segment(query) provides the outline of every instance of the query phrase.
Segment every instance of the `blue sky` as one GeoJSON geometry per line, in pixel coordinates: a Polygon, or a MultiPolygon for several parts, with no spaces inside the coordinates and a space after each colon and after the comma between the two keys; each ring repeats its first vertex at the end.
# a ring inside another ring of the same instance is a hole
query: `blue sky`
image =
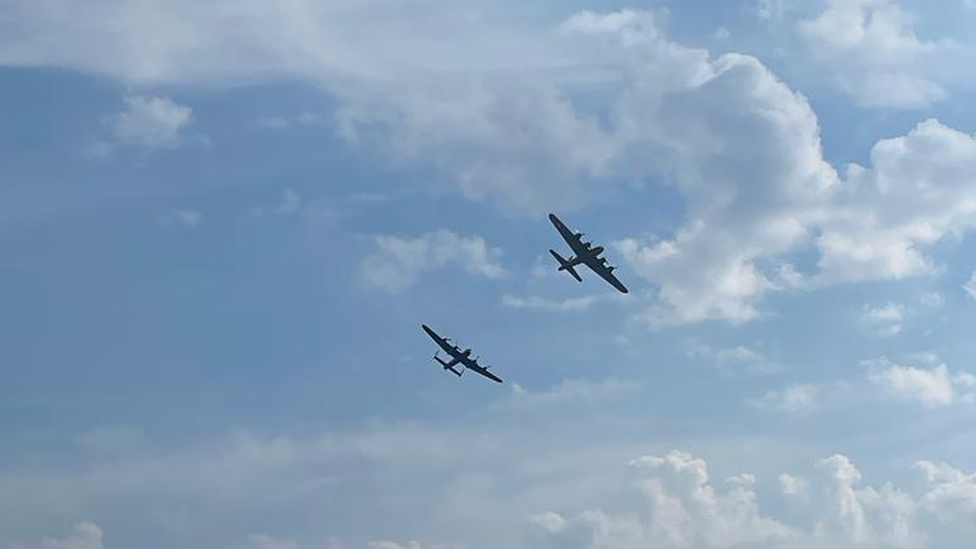
{"type": "Polygon", "coordinates": [[[972,2],[894,0],[617,2],[337,2],[89,2],[0,0],[0,390],[0,548],[30,549],[183,548],[189,549],[674,548],[963,548],[976,532],[976,366],[971,327],[976,320],[976,122],[972,2]],[[622,297],[589,272],[581,285],[556,269],[546,250],[565,247],[545,217],[551,210],[602,245],[632,293],[622,297]],[[503,386],[440,372],[421,322],[473,349],[508,382],[503,386]]]}

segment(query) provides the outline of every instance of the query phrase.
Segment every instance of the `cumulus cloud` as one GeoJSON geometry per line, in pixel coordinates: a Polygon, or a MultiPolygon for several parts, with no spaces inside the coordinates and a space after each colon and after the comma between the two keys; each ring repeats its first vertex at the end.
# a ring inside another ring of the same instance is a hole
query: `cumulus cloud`
{"type": "MultiPolygon", "coordinates": [[[[624,182],[642,185],[661,182],[678,190],[686,207],[684,219],[671,235],[660,238],[626,238],[616,244],[637,275],[653,286],[654,300],[640,316],[656,327],[717,319],[740,324],[763,315],[762,298],[770,292],[857,280],[894,279],[934,272],[924,248],[970,226],[976,212],[972,174],[976,172],[976,139],[930,119],[906,135],[881,141],[873,148],[869,166],[850,166],[841,177],[823,158],[818,120],[805,96],[789,88],[756,58],[732,53],[718,57],[670,40],[659,27],[660,12],[628,10],[607,13],[581,12],[542,28],[500,28],[460,7],[431,0],[410,11],[410,25],[403,24],[393,1],[375,0],[368,10],[344,3],[267,5],[250,2],[202,6],[184,1],[153,3],[122,9],[106,0],[80,11],[63,1],[57,10],[39,10],[33,2],[15,1],[10,9],[28,25],[1,29],[0,62],[65,66],[146,83],[248,81],[279,75],[315,82],[337,98],[336,129],[346,139],[378,150],[397,167],[427,169],[471,199],[489,201],[508,212],[535,213],[584,204],[597,188],[602,193],[624,182]],[[819,256],[814,272],[799,272],[789,255],[814,248],[819,256]],[[360,45],[362,28],[383,28],[366,53],[360,45]],[[52,20],[52,13],[74,13],[78,16],[52,20]],[[59,32],[36,33],[57,23],[59,32]],[[81,55],[96,44],[99,55],[81,55]]],[[[821,16],[804,24],[807,39],[822,41],[848,59],[869,50],[871,59],[911,57],[929,47],[911,34],[906,15],[891,0],[834,1],[821,16]]],[[[881,84],[887,92],[912,88],[884,83],[901,78],[897,66],[881,84]]],[[[772,16],[781,2],[761,2],[759,13],[772,16]]]]}
{"type": "Polygon", "coordinates": [[[976,515],[976,473],[970,474],[965,473],[944,463],[938,463],[922,460],[916,463],[916,468],[922,475],[929,488],[919,502],[920,507],[937,518],[939,523],[943,525],[959,521],[971,521],[976,515]]]}
{"type": "Polygon", "coordinates": [[[710,482],[706,462],[685,452],[674,451],[664,456],[645,456],[633,461],[631,466],[635,487],[646,498],[629,513],[612,514],[596,508],[569,519],[552,512],[535,516],[532,548],[563,547],[633,549],[647,547],[700,549],[741,547],[825,549],[830,548],[882,548],[965,547],[972,530],[967,527],[976,516],[976,475],[968,475],[948,465],[922,461],[915,466],[923,478],[920,492],[916,495],[888,483],[876,487],[864,484],[861,472],[847,456],[838,453],[816,462],[812,481],[783,472],[778,478],[783,496],[797,504],[800,524],[791,525],[766,516],[760,509],[753,486],[757,479],[749,474],[738,474],[727,480],[728,490],[720,491],[710,482]]]}
{"type": "Polygon", "coordinates": [[[644,456],[630,462],[630,474],[634,488],[648,508],[641,521],[627,515],[619,516],[610,515],[600,510],[589,511],[569,519],[552,512],[534,517],[533,524],[538,528],[532,546],[541,548],[570,547],[583,549],[656,547],[665,548],[713,548],[774,545],[795,538],[795,532],[790,528],[760,513],[749,475],[736,476],[726,492],[719,492],[710,484],[707,467],[704,461],[684,452],[674,451],[664,456],[644,456]]]}
{"type": "Polygon", "coordinates": [[[949,95],[939,79],[940,74],[933,74],[932,65],[938,63],[939,57],[953,55],[957,47],[948,41],[932,42],[919,39],[914,30],[914,17],[896,0],[830,0],[825,10],[816,17],[799,23],[800,34],[815,58],[834,70],[842,88],[864,105],[878,107],[920,107],[945,98],[949,95]]]}
{"type": "Polygon", "coordinates": [[[417,281],[422,274],[452,265],[460,266],[469,273],[493,279],[503,276],[507,271],[496,261],[502,254],[501,249],[489,247],[482,237],[463,237],[445,229],[413,238],[407,238],[395,236],[375,236],[376,251],[365,259],[361,266],[363,280],[371,286],[391,292],[402,291],[417,281]]]}
{"type": "Polygon", "coordinates": [[[778,479],[781,492],[784,496],[800,498],[804,498],[808,495],[809,484],[807,480],[793,476],[787,473],[783,473],[779,475],[778,479]]]}
{"type": "Polygon", "coordinates": [[[976,376],[964,371],[950,372],[946,364],[930,367],[921,367],[898,365],[884,358],[864,361],[864,365],[869,368],[868,379],[891,394],[901,399],[918,402],[926,407],[932,408],[949,405],[959,400],[970,402],[976,397],[976,376]]]}
{"type": "Polygon", "coordinates": [[[825,498],[824,509],[816,525],[816,534],[821,537],[832,538],[857,545],[905,547],[918,547],[925,539],[915,523],[916,503],[907,493],[898,490],[890,484],[883,485],[880,489],[860,486],[862,475],[846,455],[836,454],[818,462],[817,469],[820,473],[825,498]]]}

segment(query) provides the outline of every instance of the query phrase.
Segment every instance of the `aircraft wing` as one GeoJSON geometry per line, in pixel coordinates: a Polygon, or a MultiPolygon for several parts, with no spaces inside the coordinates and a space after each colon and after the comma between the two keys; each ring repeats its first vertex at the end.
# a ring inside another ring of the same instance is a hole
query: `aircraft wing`
{"type": "Polygon", "coordinates": [[[454,346],[450,345],[445,338],[440,337],[439,335],[426,325],[422,325],[423,330],[446,352],[453,357],[457,356],[454,346]]]}
{"type": "Polygon", "coordinates": [[[489,379],[498,383],[503,383],[503,380],[491,372],[486,368],[478,364],[474,361],[470,361],[465,364],[465,368],[469,370],[473,371],[489,379]]]}
{"type": "Polygon", "coordinates": [[[566,242],[577,255],[579,255],[583,247],[579,237],[564,224],[555,214],[550,213],[549,218],[552,223],[566,242]]]}
{"type": "Polygon", "coordinates": [[[595,260],[586,262],[586,265],[594,272],[622,293],[628,293],[628,289],[622,284],[606,265],[598,261],[595,260]]]}

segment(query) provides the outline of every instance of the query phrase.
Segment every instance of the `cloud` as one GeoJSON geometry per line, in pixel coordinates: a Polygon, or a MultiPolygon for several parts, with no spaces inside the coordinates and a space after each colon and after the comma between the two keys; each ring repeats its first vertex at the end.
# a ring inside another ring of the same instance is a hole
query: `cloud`
{"type": "MultiPolygon", "coordinates": [[[[253,2],[236,3],[232,10],[180,1],[119,9],[114,2],[103,0],[82,11],[63,1],[57,10],[40,10],[32,2],[18,1],[10,9],[26,24],[0,30],[0,62],[65,66],[145,83],[241,83],[279,76],[311,81],[337,99],[336,129],[344,138],[378,153],[396,167],[427,172],[471,199],[488,201],[509,213],[531,214],[583,205],[595,194],[662,183],[676,190],[686,208],[681,224],[665,238],[625,238],[616,244],[635,272],[653,287],[654,301],[638,316],[656,327],[709,320],[743,323],[764,315],[761,304],[767,293],[862,280],[897,279],[934,272],[924,248],[970,227],[975,216],[976,139],[930,119],[907,134],[876,143],[868,166],[850,165],[842,177],[823,158],[818,120],[805,96],[789,88],[755,57],[731,53],[713,59],[706,50],[687,47],[668,38],[658,24],[663,12],[631,10],[603,13],[583,11],[544,26],[501,27],[490,17],[473,17],[469,8],[431,0],[410,11],[407,25],[395,1],[377,0],[367,9],[341,3],[265,5],[253,2]],[[814,249],[818,257],[814,272],[799,272],[791,255],[814,249]],[[363,29],[381,29],[366,55],[360,44],[363,29]],[[52,13],[71,13],[77,17],[55,18],[52,13]]],[[[841,51],[840,57],[879,59],[928,51],[929,45],[913,37],[904,12],[889,0],[831,4],[821,16],[806,23],[806,35],[841,51]]],[[[888,93],[904,71],[896,65],[879,84],[888,93]]],[[[771,16],[778,2],[757,4],[771,16]]]]}
{"type": "Polygon", "coordinates": [[[412,541],[404,543],[400,543],[389,541],[373,541],[368,544],[369,549],[422,549],[421,544],[415,541],[412,541]]]}
{"type": "Polygon", "coordinates": [[[872,487],[860,487],[862,475],[846,455],[836,454],[818,462],[817,466],[824,491],[823,509],[816,524],[816,532],[819,537],[826,537],[857,545],[905,547],[918,547],[925,539],[915,523],[916,503],[907,493],[897,490],[890,484],[884,485],[880,490],[872,487]]]}
{"type": "MultiPolygon", "coordinates": [[[[633,453],[634,445],[607,446],[606,431],[567,431],[566,419],[579,399],[572,397],[544,403],[562,408],[557,424],[500,430],[479,416],[438,429],[411,422],[376,423],[342,432],[332,430],[294,435],[239,432],[171,450],[107,456],[83,463],[16,468],[0,474],[0,521],[6,530],[22,523],[41,524],[83,511],[105,515],[105,535],[95,525],[79,525],[70,536],[13,547],[20,549],[102,549],[102,539],[166,548],[188,535],[221,547],[239,546],[268,549],[363,547],[347,540],[416,540],[422,547],[639,549],[649,547],[664,549],[754,548],[789,549],[925,547],[911,540],[930,539],[932,548],[968,548],[976,513],[976,475],[926,460],[915,466],[921,478],[910,492],[890,483],[865,485],[862,474],[845,455],[832,455],[799,474],[777,475],[784,496],[792,506],[788,517],[762,500],[764,477],[730,468],[729,455],[773,456],[756,467],[779,472],[780,450],[793,445],[781,440],[763,443],[752,437],[738,440],[728,453],[730,439],[710,443],[725,481],[713,481],[709,462],[691,453],[677,450],[647,454],[633,453]],[[250,535],[253,527],[271,527],[287,536],[250,535]],[[565,437],[557,444],[547,437],[560,430],[565,437]],[[375,517],[378,512],[388,517],[378,530],[375,517]],[[308,542],[336,535],[326,544],[308,542]]],[[[411,542],[385,541],[409,548],[411,542]]]]}
{"type": "Polygon", "coordinates": [[[774,411],[780,411],[792,414],[803,415],[813,413],[819,406],[821,388],[815,385],[807,384],[793,384],[781,390],[770,390],[761,397],[747,402],[757,408],[774,411]]]}
{"type": "Polygon", "coordinates": [[[503,254],[500,249],[489,247],[482,237],[462,237],[450,231],[441,230],[413,238],[390,236],[375,236],[377,251],[365,259],[361,266],[363,280],[369,285],[390,292],[398,292],[407,288],[417,281],[422,274],[452,265],[463,267],[466,272],[495,280],[507,272],[496,260],[503,254]]]}
{"type": "Polygon", "coordinates": [[[589,296],[561,299],[563,300],[554,300],[536,296],[519,297],[505,294],[502,299],[502,305],[506,307],[517,309],[538,310],[557,312],[579,312],[586,311],[601,300],[596,296],[589,296]]]}
{"type": "Polygon", "coordinates": [[[976,271],[974,271],[969,281],[968,281],[961,286],[967,294],[974,299],[976,299],[976,271]]]}
{"type": "Polygon", "coordinates": [[[255,208],[252,212],[256,215],[261,215],[268,213],[283,216],[293,215],[301,211],[303,203],[300,195],[290,188],[286,188],[283,192],[280,202],[276,205],[269,208],[263,207],[255,208]]]}
{"type": "Polygon", "coordinates": [[[767,375],[784,371],[783,366],[769,359],[759,351],[742,345],[730,348],[715,348],[693,339],[687,342],[686,356],[693,359],[705,359],[712,363],[717,370],[724,375],[767,375]]]}
{"type": "Polygon", "coordinates": [[[886,548],[965,547],[972,533],[971,522],[976,516],[976,475],[968,475],[947,465],[921,461],[915,467],[923,476],[920,494],[916,496],[887,482],[879,487],[864,485],[861,472],[847,456],[838,453],[816,462],[812,481],[785,473],[778,477],[783,496],[796,504],[797,526],[770,518],[761,511],[754,487],[755,477],[747,474],[734,475],[725,483],[729,486],[723,493],[710,482],[706,461],[676,450],[664,456],[644,456],[630,463],[634,486],[644,499],[616,514],[593,508],[570,519],[552,511],[532,517],[534,530],[529,549],[557,547],[635,549],[648,546],[666,549],[758,548],[769,549],[886,548]]]}
{"type": "Polygon", "coordinates": [[[249,548],[258,549],[299,549],[299,545],[294,540],[279,540],[263,534],[255,534],[250,537],[249,542],[249,548]]]}
{"type": "Polygon", "coordinates": [[[808,494],[809,486],[808,482],[804,479],[796,477],[787,473],[783,473],[779,475],[778,480],[781,492],[785,496],[796,498],[805,498],[808,494]]]}
{"type": "Polygon", "coordinates": [[[165,226],[179,226],[188,229],[194,229],[200,226],[204,220],[203,214],[197,210],[188,208],[181,208],[163,215],[158,218],[160,223],[165,226]]]}
{"type": "Polygon", "coordinates": [[[919,303],[927,307],[936,308],[941,307],[944,303],[944,298],[942,294],[938,292],[933,291],[931,292],[924,292],[919,297],[919,303]]]}
{"type": "Polygon", "coordinates": [[[183,142],[182,133],[193,121],[192,111],[188,106],[177,104],[167,97],[136,96],[125,97],[126,108],[115,117],[113,127],[114,136],[117,142],[124,145],[132,145],[147,149],[176,148],[183,142]]]}
{"type": "Polygon", "coordinates": [[[882,306],[870,307],[872,306],[865,306],[861,319],[862,324],[875,331],[881,336],[892,336],[898,334],[902,329],[902,324],[905,314],[905,309],[903,305],[890,302],[882,306]]]}
{"type": "Polygon", "coordinates": [[[784,0],[756,0],[752,10],[753,12],[759,19],[764,20],[777,19],[781,17],[785,9],[784,0]]]}
{"type": "Polygon", "coordinates": [[[939,65],[939,58],[956,54],[957,47],[949,41],[930,42],[919,39],[914,30],[914,16],[903,9],[897,0],[830,0],[825,10],[813,19],[801,21],[798,26],[800,34],[814,58],[834,71],[841,87],[863,105],[874,107],[918,108],[946,98],[948,94],[937,73],[933,74],[930,66],[939,65]]]}
{"type": "Polygon", "coordinates": [[[917,402],[928,408],[932,408],[949,405],[960,399],[970,403],[976,396],[976,376],[964,371],[951,373],[945,363],[929,368],[898,365],[884,358],[863,361],[863,364],[869,368],[868,379],[891,394],[902,399],[917,402]]]}
{"type": "Polygon", "coordinates": [[[268,116],[257,119],[254,123],[256,127],[269,130],[283,130],[295,126],[306,126],[318,123],[322,121],[322,116],[316,112],[308,111],[304,111],[296,116],[268,116]]]}
{"type": "Polygon", "coordinates": [[[795,537],[793,529],[760,514],[748,475],[734,477],[727,492],[718,492],[709,482],[707,467],[704,461],[684,452],[673,451],[664,456],[641,456],[630,463],[630,475],[633,488],[641,497],[642,521],[626,515],[614,516],[600,510],[592,510],[568,519],[557,513],[551,512],[534,516],[532,522],[536,529],[530,548],[569,547],[583,549],[613,548],[632,549],[649,546],[664,548],[714,548],[753,546],[776,546],[795,537]]]}
{"type": "Polygon", "coordinates": [[[971,521],[976,515],[976,474],[967,474],[944,463],[936,463],[925,460],[916,462],[916,468],[922,475],[929,488],[919,502],[921,508],[938,518],[938,522],[944,525],[954,522],[971,521]]]}
{"type": "Polygon", "coordinates": [[[514,383],[511,398],[505,403],[505,407],[520,409],[550,407],[562,405],[569,405],[576,406],[619,400],[634,394],[640,387],[638,383],[611,378],[600,382],[595,382],[584,380],[564,380],[552,387],[542,391],[530,391],[514,383]]]}
{"type": "Polygon", "coordinates": [[[104,549],[104,533],[98,526],[90,522],[82,522],[75,525],[71,533],[68,537],[59,539],[53,538],[45,538],[39,543],[32,545],[28,545],[18,544],[11,547],[14,549],[104,549]]]}

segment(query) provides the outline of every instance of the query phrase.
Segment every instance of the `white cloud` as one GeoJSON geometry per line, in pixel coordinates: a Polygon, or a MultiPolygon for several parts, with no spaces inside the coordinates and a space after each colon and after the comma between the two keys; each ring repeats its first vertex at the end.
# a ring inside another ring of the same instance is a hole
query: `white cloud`
{"type": "Polygon", "coordinates": [[[299,549],[299,545],[294,540],[286,540],[276,539],[266,535],[260,534],[255,534],[250,537],[249,542],[249,547],[255,549],[299,549]]]}
{"type": "Polygon", "coordinates": [[[74,526],[71,534],[64,538],[45,538],[39,543],[32,545],[16,544],[11,549],[104,549],[104,533],[98,526],[90,522],[81,522],[74,526]]]}
{"type": "Polygon", "coordinates": [[[192,110],[187,106],[178,104],[165,97],[129,96],[125,98],[126,108],[115,117],[113,130],[116,140],[122,144],[139,146],[147,149],[174,148],[180,145],[182,141],[181,132],[193,122],[192,110]]]}
{"type": "Polygon", "coordinates": [[[705,359],[712,363],[717,370],[724,375],[766,375],[780,372],[784,370],[783,366],[771,360],[758,350],[741,345],[729,348],[716,348],[692,339],[686,343],[686,356],[693,359],[705,359]]]}
{"type": "Polygon", "coordinates": [[[976,299],[976,271],[974,271],[969,281],[968,281],[961,286],[967,294],[974,299],[976,299]]]}
{"type": "Polygon", "coordinates": [[[282,196],[278,204],[269,208],[263,207],[255,208],[252,212],[256,215],[262,215],[266,213],[270,213],[283,216],[291,215],[299,212],[302,208],[303,202],[300,195],[290,188],[286,188],[283,192],[282,196]]]}
{"type": "Polygon", "coordinates": [[[748,475],[738,475],[724,494],[710,485],[707,467],[704,461],[684,452],[673,451],[664,456],[644,456],[632,461],[630,467],[632,483],[644,500],[640,506],[643,517],[639,522],[628,516],[611,516],[600,510],[589,511],[569,520],[553,512],[537,516],[533,521],[538,529],[531,548],[569,547],[583,549],[613,548],[632,549],[649,546],[663,548],[716,548],[752,546],[772,546],[794,539],[796,534],[792,529],[760,513],[748,475]]]}
{"type": "Polygon", "coordinates": [[[785,496],[796,498],[804,499],[808,496],[809,484],[807,480],[802,478],[796,477],[787,473],[783,473],[779,475],[778,480],[781,492],[785,496]]]}
{"type": "Polygon", "coordinates": [[[188,229],[192,229],[196,228],[202,224],[204,220],[203,214],[197,210],[189,208],[181,208],[160,216],[157,221],[165,226],[179,226],[188,229]]]}
{"type": "MultiPolygon", "coordinates": [[[[244,546],[256,549],[341,548],[338,538],[324,544],[304,542],[338,527],[366,540],[419,540],[415,542],[376,541],[378,547],[482,548],[675,549],[761,548],[765,549],[906,548],[936,547],[950,549],[969,547],[976,514],[976,476],[943,464],[919,461],[920,483],[911,493],[892,484],[866,485],[859,470],[843,454],[821,459],[807,476],[779,475],[782,496],[797,504],[787,519],[760,502],[764,478],[747,473],[733,474],[719,486],[712,482],[707,461],[686,452],[674,451],[632,459],[625,479],[621,479],[628,448],[610,449],[584,436],[572,446],[539,444],[550,431],[534,425],[516,433],[481,428],[463,420],[446,432],[411,423],[375,424],[345,433],[329,431],[296,436],[237,433],[233,436],[151,455],[117,456],[82,467],[6,470],[0,477],[0,502],[7,524],[15,524],[33,509],[48,518],[87,509],[111,516],[113,531],[82,523],[67,537],[20,545],[16,549],[103,549],[103,539],[172,539],[172,507],[187,510],[175,528],[181,535],[209,533],[214,546],[234,546],[231,540],[247,540],[244,546]],[[284,508],[300,524],[320,524],[322,529],[300,530],[294,539],[247,534],[252,524],[266,524],[284,508]],[[514,525],[527,520],[528,535],[521,540],[514,525]],[[148,513],[157,518],[142,532],[139,521],[148,513]],[[377,512],[389,516],[378,530],[374,519],[377,512]],[[430,538],[450,540],[448,544],[430,542],[430,538]],[[357,502],[358,509],[349,510],[348,501],[357,502]]],[[[754,454],[775,456],[762,467],[776,467],[776,442],[754,454]]],[[[758,441],[741,440],[731,456],[758,441]]],[[[561,405],[572,407],[576,399],[568,397],[561,405]]],[[[724,439],[713,448],[728,447],[724,439]]]]}
{"type": "Polygon", "coordinates": [[[919,303],[927,307],[937,308],[942,306],[944,303],[944,298],[941,293],[932,291],[934,292],[925,292],[919,296],[919,303]]]}
{"type": "Polygon", "coordinates": [[[640,537],[640,526],[632,519],[620,519],[610,517],[600,510],[589,510],[568,519],[557,513],[549,512],[533,516],[530,520],[529,547],[533,549],[578,549],[617,548],[626,549],[632,547],[632,540],[640,537]]]}
{"type": "MultiPolygon", "coordinates": [[[[895,279],[934,272],[924,248],[971,225],[975,210],[976,139],[930,119],[907,135],[879,142],[872,150],[870,166],[849,168],[842,179],[822,157],[818,119],[804,96],[791,90],[754,57],[730,54],[719,57],[669,40],[658,27],[659,12],[627,10],[603,14],[584,11],[548,28],[501,27],[463,7],[432,0],[411,9],[408,25],[394,1],[376,0],[366,8],[345,3],[264,5],[250,2],[206,5],[179,1],[124,8],[103,0],[81,11],[66,1],[47,11],[23,0],[12,5],[14,18],[33,23],[0,30],[0,62],[65,66],[143,82],[239,82],[286,75],[317,83],[337,98],[340,135],[354,142],[375,145],[397,166],[432,169],[469,198],[490,201],[509,211],[534,213],[583,204],[595,190],[622,182],[644,184],[663,181],[678,190],[688,211],[672,236],[656,240],[626,239],[617,244],[638,275],[654,286],[655,300],[641,316],[657,326],[717,319],[741,324],[762,315],[761,302],[766,293],[853,280],[895,279]],[[815,273],[800,273],[790,264],[789,254],[812,247],[820,254],[815,273]],[[360,46],[363,29],[379,29],[367,52],[360,46]]],[[[904,12],[888,0],[860,0],[845,7],[838,3],[806,25],[806,34],[844,52],[840,57],[901,58],[930,48],[912,35],[904,12]]],[[[760,13],[772,17],[780,2],[762,2],[760,13]]],[[[879,81],[899,80],[903,71],[897,66],[879,81]]]]}
{"type": "Polygon", "coordinates": [[[945,363],[929,368],[898,365],[884,358],[864,361],[864,365],[869,368],[868,379],[893,395],[902,399],[914,401],[931,408],[952,404],[959,399],[969,402],[975,398],[976,376],[964,371],[951,373],[945,363]]]}
{"type": "Polygon", "coordinates": [[[420,543],[415,541],[411,541],[404,543],[399,543],[386,540],[374,541],[368,544],[369,549],[423,549],[420,543]]]}
{"type": "Polygon", "coordinates": [[[531,407],[535,408],[548,407],[560,405],[583,405],[611,401],[616,401],[633,394],[639,388],[639,384],[610,378],[606,380],[598,382],[583,380],[564,380],[552,387],[542,391],[530,391],[517,384],[513,384],[511,399],[505,402],[504,407],[523,409],[531,407]]]}
{"type": "Polygon", "coordinates": [[[916,468],[923,476],[925,481],[928,485],[928,490],[919,501],[921,508],[937,517],[939,524],[944,524],[960,521],[972,521],[976,514],[976,474],[967,474],[944,463],[936,463],[929,461],[923,460],[916,463],[916,468]]]}
{"type": "Polygon", "coordinates": [[[915,525],[916,503],[907,493],[897,490],[890,484],[883,485],[880,490],[872,487],[861,487],[862,474],[845,455],[836,454],[818,462],[817,468],[820,472],[826,498],[820,518],[816,524],[816,533],[818,537],[830,538],[858,545],[889,547],[919,547],[924,541],[924,536],[915,525]]]}
{"type": "Polygon", "coordinates": [[[489,247],[482,237],[462,237],[450,231],[441,230],[413,238],[390,236],[375,236],[377,251],[364,260],[361,267],[363,279],[369,285],[391,292],[402,291],[414,283],[422,274],[452,265],[463,267],[469,273],[493,279],[503,276],[507,271],[496,261],[502,254],[500,249],[489,247]]]}
{"type": "Polygon", "coordinates": [[[756,0],[755,4],[753,7],[753,13],[762,20],[778,19],[784,13],[784,0],[756,0]]]}
{"type": "Polygon", "coordinates": [[[802,415],[811,413],[819,407],[821,388],[811,384],[792,384],[781,390],[770,390],[761,397],[748,401],[749,404],[762,409],[786,412],[792,414],[802,415]]]}
{"type": "Polygon", "coordinates": [[[813,56],[835,72],[842,88],[864,105],[890,107],[920,107],[947,97],[948,93],[930,67],[938,63],[939,58],[953,55],[955,46],[948,42],[929,42],[918,39],[913,27],[914,21],[912,14],[903,9],[897,0],[829,0],[826,9],[815,18],[799,22],[799,30],[813,56]]]}
{"type": "Polygon", "coordinates": [[[924,476],[919,496],[886,483],[877,488],[863,483],[861,473],[846,455],[836,454],[815,463],[814,482],[785,473],[778,477],[783,496],[796,504],[798,526],[790,525],[763,515],[752,487],[757,479],[745,473],[730,478],[728,492],[721,493],[710,483],[705,461],[675,450],[664,457],[646,456],[631,462],[635,485],[645,498],[616,515],[596,508],[569,519],[553,512],[538,515],[531,521],[536,530],[529,548],[636,549],[644,547],[701,549],[742,547],[770,549],[886,548],[921,549],[926,547],[967,548],[976,514],[976,475],[969,475],[949,466],[924,461],[915,466],[924,476]]]}
{"type": "Polygon", "coordinates": [[[597,296],[585,296],[581,297],[567,298],[560,300],[554,300],[536,296],[519,297],[505,294],[502,299],[502,306],[518,309],[543,310],[557,312],[580,312],[588,310],[600,300],[597,296]]]}
{"type": "Polygon", "coordinates": [[[872,169],[850,166],[842,194],[835,206],[836,210],[817,242],[821,252],[819,264],[824,281],[850,280],[894,279],[933,272],[934,266],[921,250],[950,234],[958,234],[973,226],[973,215],[976,211],[976,176],[976,140],[973,136],[951,129],[931,119],[921,123],[905,136],[879,141],[871,151],[872,169]]]}
{"type": "Polygon", "coordinates": [[[298,212],[301,207],[302,202],[300,197],[296,192],[289,188],[284,191],[281,202],[273,209],[274,213],[281,215],[289,215],[298,212]]]}
{"type": "Polygon", "coordinates": [[[862,324],[875,331],[881,336],[892,336],[898,334],[902,329],[902,321],[904,320],[905,310],[904,306],[900,304],[890,302],[882,306],[870,307],[872,306],[865,306],[861,319],[862,324]]]}

